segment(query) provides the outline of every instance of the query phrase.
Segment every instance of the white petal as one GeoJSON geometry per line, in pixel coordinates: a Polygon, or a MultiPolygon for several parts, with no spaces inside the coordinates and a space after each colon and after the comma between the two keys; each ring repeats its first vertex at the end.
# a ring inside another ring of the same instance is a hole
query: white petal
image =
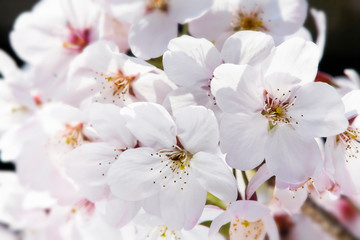
{"type": "Polygon", "coordinates": [[[279,232],[277,225],[272,216],[268,215],[269,216],[264,216],[264,218],[262,220],[264,223],[267,233],[269,240],[278,240],[280,239],[279,232]]]}
{"type": "Polygon", "coordinates": [[[163,105],[168,111],[173,113],[173,114],[178,110],[184,107],[198,105],[207,106],[209,109],[209,104],[212,104],[208,95],[208,92],[204,90],[200,89],[188,88],[184,87],[180,87],[169,93],[163,103],[163,105]]]}
{"type": "Polygon", "coordinates": [[[312,8],[311,7],[310,12],[311,14],[314,19],[316,25],[317,31],[317,36],[316,43],[319,47],[320,53],[320,59],[322,58],[324,50],[325,50],[326,37],[327,23],[325,12],[312,8]]]}
{"type": "Polygon", "coordinates": [[[113,194],[118,198],[129,201],[136,201],[144,199],[154,195],[155,194],[160,191],[160,186],[155,182],[162,177],[159,172],[162,167],[159,158],[155,156],[155,151],[149,148],[137,148],[128,150],[122,153],[119,158],[111,167],[108,172],[108,176],[107,180],[113,194]]]}
{"type": "Polygon", "coordinates": [[[148,59],[158,57],[162,55],[166,50],[168,44],[171,39],[176,37],[177,33],[177,23],[172,20],[167,14],[157,11],[155,11],[142,18],[131,27],[129,35],[129,41],[131,49],[135,56],[139,57],[143,59],[148,59]]]}
{"type": "Polygon", "coordinates": [[[264,89],[262,86],[262,78],[260,73],[254,68],[248,65],[223,64],[214,70],[214,78],[211,82],[211,91],[216,98],[216,102],[223,111],[229,113],[245,113],[243,112],[253,113],[262,109],[264,97],[263,98],[264,89]]]}
{"type": "Polygon", "coordinates": [[[348,119],[358,115],[360,114],[360,103],[359,105],[360,99],[360,90],[353,90],[342,97],[342,100],[344,104],[345,108],[345,112],[347,116],[348,119]]]}
{"type": "Polygon", "coordinates": [[[291,122],[298,133],[304,136],[313,137],[325,137],[332,136],[345,131],[348,126],[348,122],[345,116],[344,106],[343,105],[338,94],[335,89],[327,84],[317,82],[315,83],[309,83],[304,85],[295,93],[297,97],[294,103],[295,105],[288,110],[288,115],[292,117],[291,122]]]}
{"type": "Polygon", "coordinates": [[[280,205],[281,208],[286,210],[290,212],[291,213],[297,213],[300,209],[305,201],[307,199],[308,195],[307,189],[300,187],[295,190],[297,191],[292,191],[287,188],[285,189],[281,189],[276,187],[274,192],[274,196],[277,201],[279,201],[280,205]]]}
{"type": "Polygon", "coordinates": [[[12,76],[15,73],[19,70],[14,60],[4,51],[0,49],[0,72],[4,77],[5,79],[12,76]]]}
{"type": "Polygon", "coordinates": [[[111,104],[104,104],[96,103],[91,106],[90,115],[90,121],[93,127],[97,132],[102,139],[108,142],[117,148],[135,147],[136,143],[136,139],[125,126],[126,122],[123,116],[120,115],[121,108],[111,104]]]}
{"type": "Polygon", "coordinates": [[[308,5],[306,0],[294,0],[290,2],[286,0],[277,0],[273,1],[262,1],[268,3],[262,7],[264,7],[263,12],[264,12],[263,17],[265,19],[269,19],[270,21],[266,23],[271,33],[275,33],[277,35],[286,35],[291,34],[297,31],[303,24],[306,18],[308,5]]]}
{"type": "Polygon", "coordinates": [[[199,18],[194,20],[189,23],[189,31],[193,36],[198,37],[202,37],[206,38],[211,41],[215,41],[222,33],[228,31],[231,27],[230,23],[233,16],[231,12],[227,10],[228,1],[219,0],[215,0],[213,5],[211,9],[199,18]]]}
{"type": "Polygon", "coordinates": [[[315,139],[304,138],[296,131],[288,125],[284,125],[273,129],[271,134],[266,143],[265,156],[267,165],[270,171],[279,179],[285,182],[295,184],[304,182],[314,175],[318,168],[322,166],[322,159],[320,150],[315,140],[315,139]]]}
{"type": "Polygon", "coordinates": [[[169,4],[169,14],[172,19],[179,23],[183,24],[201,16],[202,15],[210,8],[213,2],[213,0],[199,0],[195,1],[191,0],[171,0],[169,4]]]}
{"type": "Polygon", "coordinates": [[[268,121],[262,115],[258,114],[249,115],[241,114],[235,115],[225,114],[220,124],[220,145],[223,152],[227,153],[226,158],[227,163],[232,167],[241,170],[249,170],[255,168],[264,161],[265,154],[264,151],[266,141],[268,133],[268,121]]]}
{"type": "Polygon", "coordinates": [[[87,143],[89,144],[84,144],[78,147],[69,153],[64,161],[66,169],[68,175],[81,185],[91,186],[106,185],[106,176],[109,169],[112,163],[114,163],[119,152],[115,151],[113,147],[105,143],[87,143]]]}
{"type": "Polygon", "coordinates": [[[218,148],[219,137],[219,133],[217,121],[213,112],[212,111],[201,106],[190,106],[178,110],[175,114],[175,120],[178,130],[178,135],[180,142],[185,148],[187,150],[194,154],[201,151],[212,152],[216,152],[218,148]]]}
{"type": "Polygon", "coordinates": [[[136,97],[139,101],[152,102],[161,104],[164,100],[168,93],[175,87],[163,74],[147,73],[142,76],[132,83],[132,88],[136,97]]]}
{"type": "Polygon", "coordinates": [[[261,32],[251,31],[241,31],[234,34],[229,38],[225,42],[221,51],[221,57],[226,63],[241,64],[247,64],[253,66],[260,64],[265,58],[269,56],[271,52],[274,48],[275,44],[271,36],[267,34],[261,32]]]}
{"type": "Polygon", "coordinates": [[[244,219],[250,222],[253,222],[261,219],[265,216],[270,214],[270,209],[260,203],[255,201],[245,200],[241,200],[230,204],[227,211],[230,211],[234,218],[236,217],[240,219],[244,219]]]}
{"type": "Polygon", "coordinates": [[[225,211],[225,212],[221,214],[213,220],[210,227],[209,234],[210,237],[217,236],[219,235],[216,235],[222,226],[226,224],[232,220],[233,218],[232,213],[231,215],[230,211],[225,211]]]}
{"type": "Polygon", "coordinates": [[[318,46],[310,41],[306,41],[300,38],[293,38],[286,41],[277,47],[270,57],[267,61],[267,64],[264,65],[265,75],[267,75],[278,72],[286,72],[295,77],[299,78],[305,83],[314,81],[317,73],[317,69],[320,55],[318,46]]]}
{"type": "Polygon", "coordinates": [[[181,86],[192,87],[190,86],[201,87],[209,85],[209,81],[212,77],[214,69],[221,64],[220,54],[214,45],[206,39],[198,39],[185,35],[181,37],[171,40],[168,46],[169,51],[165,52],[163,62],[165,71],[171,81],[181,86]]]}
{"type": "Polygon", "coordinates": [[[206,190],[217,197],[226,202],[231,202],[236,200],[237,196],[237,183],[234,177],[229,168],[221,158],[213,154],[202,152],[200,152],[194,155],[191,163],[194,171],[196,171],[200,182],[206,190]]]}
{"type": "Polygon", "coordinates": [[[110,199],[105,203],[105,215],[104,217],[107,222],[111,225],[120,228],[124,226],[136,216],[139,211],[141,206],[139,202],[129,201],[125,201],[114,197],[110,199]]]}
{"type": "Polygon", "coordinates": [[[173,120],[168,112],[161,105],[153,103],[134,103],[129,105],[121,110],[121,114],[128,119],[127,122],[127,126],[135,137],[145,146],[152,147],[158,150],[166,148],[169,149],[176,143],[176,132],[177,134],[176,126],[173,120]]]}
{"type": "Polygon", "coordinates": [[[186,230],[192,229],[197,223],[200,217],[205,206],[206,198],[206,191],[199,183],[194,177],[188,180],[187,185],[183,185],[183,190],[176,184],[168,186],[165,190],[161,192],[160,196],[160,200],[161,214],[162,218],[166,223],[169,228],[176,230],[183,228],[186,230]]]}

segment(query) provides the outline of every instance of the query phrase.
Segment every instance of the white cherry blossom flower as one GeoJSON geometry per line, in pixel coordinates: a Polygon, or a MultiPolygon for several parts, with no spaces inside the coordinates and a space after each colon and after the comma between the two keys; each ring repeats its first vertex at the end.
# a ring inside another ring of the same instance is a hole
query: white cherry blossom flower
{"type": "Polygon", "coordinates": [[[160,70],[140,59],[130,57],[124,54],[120,53],[116,46],[110,42],[100,41],[90,46],[77,58],[72,63],[69,72],[68,85],[69,99],[67,100],[70,104],[77,105],[82,103],[87,104],[94,102],[105,103],[112,103],[121,106],[140,101],[147,101],[161,103],[169,91],[174,88],[173,84],[167,80],[165,75],[160,70]]]}
{"type": "Polygon", "coordinates": [[[275,45],[272,38],[264,33],[252,31],[243,31],[234,34],[226,40],[222,48],[221,52],[209,41],[205,39],[198,39],[188,36],[184,36],[171,40],[168,46],[168,51],[165,52],[163,59],[165,73],[166,73],[170,80],[180,87],[174,90],[168,95],[165,103],[167,107],[173,111],[184,106],[191,105],[202,105],[214,110],[215,114],[218,110],[215,99],[211,92],[210,85],[215,68],[224,63],[243,64],[248,64],[254,66],[258,66],[265,58],[269,56],[275,45]]]}
{"type": "Polygon", "coordinates": [[[130,119],[126,125],[139,141],[141,147],[123,152],[109,170],[108,179],[112,193],[119,198],[130,201],[144,200],[143,206],[146,211],[161,218],[170,229],[177,230],[182,228],[189,229],[193,228],[199,219],[205,205],[207,191],[227,202],[235,201],[237,195],[236,181],[219,154],[218,139],[218,128],[216,118],[212,112],[202,107],[188,107],[178,111],[173,119],[161,105],[149,103],[134,103],[123,109],[122,114],[130,119]]]}
{"type": "Polygon", "coordinates": [[[177,27],[178,23],[182,24],[187,23],[196,18],[204,14],[212,4],[213,0],[201,0],[195,1],[185,0],[134,0],[136,1],[123,0],[117,1],[111,0],[110,8],[114,16],[116,16],[120,19],[132,23],[129,35],[129,41],[131,49],[135,56],[145,59],[153,58],[161,56],[165,51],[169,41],[177,36],[177,27]]]}
{"type": "Polygon", "coordinates": [[[245,239],[249,239],[264,240],[267,233],[270,240],[275,240],[279,239],[279,234],[274,220],[270,213],[270,209],[263,205],[255,201],[241,200],[242,201],[237,201],[230,204],[226,211],[214,219],[211,225],[210,230],[210,236],[216,234],[219,230],[221,226],[226,224],[230,221],[230,228],[229,230],[230,240],[245,239]]]}
{"type": "Polygon", "coordinates": [[[352,196],[358,194],[360,191],[358,171],[360,167],[358,159],[360,156],[359,152],[360,150],[360,123],[358,117],[360,110],[359,99],[360,101],[360,90],[354,90],[345,95],[342,99],[344,103],[347,118],[349,122],[349,125],[347,129],[341,133],[327,138],[325,147],[327,160],[330,161],[332,168],[332,173],[336,182],[340,185],[341,191],[348,196],[352,196]]]}
{"type": "Polygon", "coordinates": [[[266,63],[261,72],[248,65],[241,65],[223,64],[215,70],[215,77],[212,81],[211,86],[212,91],[220,108],[225,112],[220,124],[221,148],[227,154],[226,158],[229,165],[238,169],[245,170],[253,169],[265,160],[270,171],[282,181],[290,183],[301,183],[316,173],[322,162],[319,148],[314,137],[327,137],[343,131],[347,126],[347,121],[344,115],[344,108],[336,91],[328,84],[309,82],[315,78],[317,63],[316,46],[310,42],[306,42],[300,39],[294,38],[277,47],[266,63]],[[307,69],[305,75],[299,69],[307,69]],[[296,53],[296,58],[291,58],[296,53]],[[290,57],[286,57],[290,53],[290,57]]]}
{"type": "Polygon", "coordinates": [[[306,18],[308,5],[306,0],[295,0],[290,2],[285,0],[273,0],[269,1],[261,0],[216,0],[210,10],[200,18],[190,22],[189,27],[190,33],[196,37],[204,37],[212,41],[216,41],[217,46],[222,46],[224,40],[237,31],[250,30],[261,31],[272,35],[277,43],[281,42],[283,37],[294,33],[300,29],[306,18]]]}

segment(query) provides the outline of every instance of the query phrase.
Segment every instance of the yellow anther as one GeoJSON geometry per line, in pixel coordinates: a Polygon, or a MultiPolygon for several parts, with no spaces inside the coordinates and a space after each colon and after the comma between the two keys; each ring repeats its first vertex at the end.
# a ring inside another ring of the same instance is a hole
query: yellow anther
{"type": "Polygon", "coordinates": [[[250,224],[250,222],[246,220],[245,220],[242,222],[240,223],[246,227],[248,227],[250,224]]]}
{"type": "Polygon", "coordinates": [[[282,112],[282,110],[279,106],[277,109],[276,107],[276,112],[277,114],[281,114],[282,112]]]}

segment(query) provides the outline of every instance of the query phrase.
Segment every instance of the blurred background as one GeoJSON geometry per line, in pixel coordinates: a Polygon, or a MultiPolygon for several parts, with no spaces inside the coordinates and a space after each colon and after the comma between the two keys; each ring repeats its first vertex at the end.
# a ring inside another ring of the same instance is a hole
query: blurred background
{"type": "MultiPolygon", "coordinates": [[[[334,76],[343,75],[344,68],[352,68],[360,72],[360,0],[308,0],[311,7],[325,11],[327,16],[327,38],[324,56],[320,64],[320,70],[334,76]]],[[[0,0],[0,48],[7,52],[21,65],[22,63],[12,50],[9,41],[9,34],[16,18],[21,12],[30,10],[37,0],[14,0],[8,1],[4,0],[0,0]]],[[[305,25],[316,37],[316,33],[313,20],[309,15],[305,25]]],[[[13,170],[12,164],[2,164],[0,161],[0,169],[5,170],[13,170]]]]}

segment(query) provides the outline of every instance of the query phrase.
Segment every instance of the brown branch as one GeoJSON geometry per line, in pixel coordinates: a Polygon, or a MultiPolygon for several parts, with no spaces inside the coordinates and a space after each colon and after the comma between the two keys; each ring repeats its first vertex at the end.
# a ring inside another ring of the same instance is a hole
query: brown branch
{"type": "Polygon", "coordinates": [[[358,238],[356,237],[346,228],[331,214],[319,206],[312,200],[309,197],[305,202],[301,209],[304,214],[308,216],[314,221],[318,223],[323,229],[333,237],[338,240],[357,240],[358,238]]]}

